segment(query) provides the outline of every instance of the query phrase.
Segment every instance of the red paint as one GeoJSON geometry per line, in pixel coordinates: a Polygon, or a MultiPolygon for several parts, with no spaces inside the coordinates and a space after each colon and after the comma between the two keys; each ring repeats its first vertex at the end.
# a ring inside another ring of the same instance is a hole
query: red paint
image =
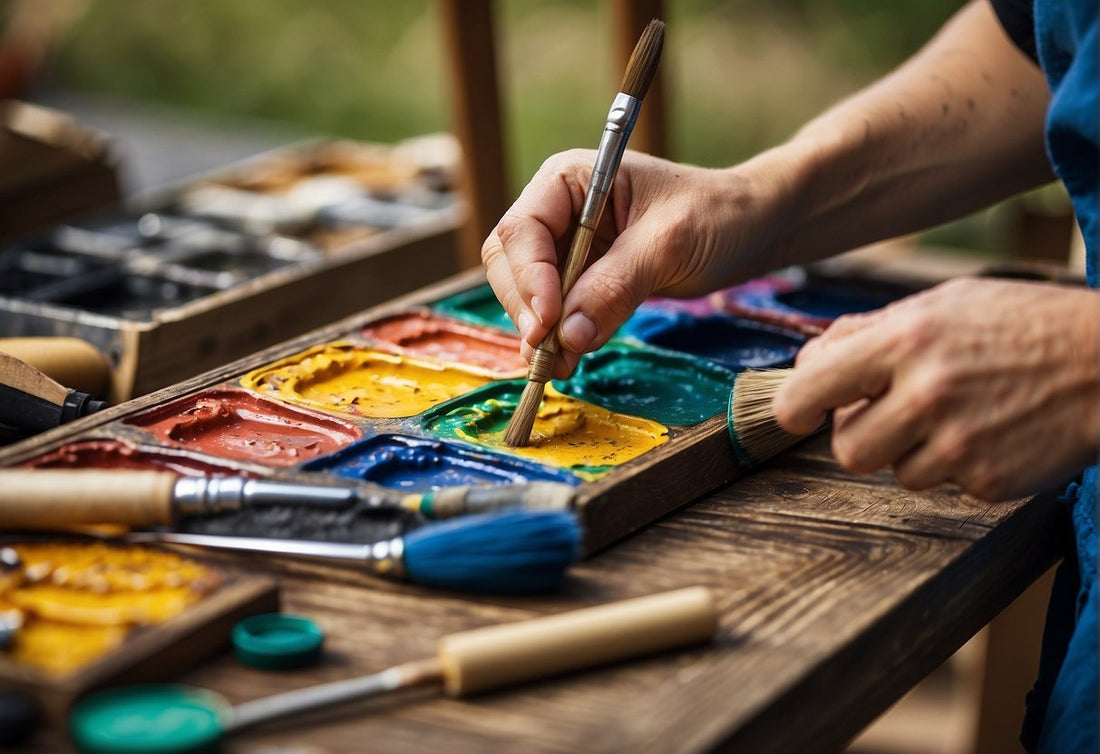
{"type": "Polygon", "coordinates": [[[26,461],[20,466],[36,468],[95,469],[113,469],[171,471],[184,476],[212,476],[249,475],[231,467],[208,462],[179,451],[136,448],[114,440],[83,440],[67,444],[51,452],[26,461]]]}
{"type": "Polygon", "coordinates": [[[361,434],[357,427],[337,419],[303,411],[238,390],[213,390],[188,397],[126,421],[151,433],[164,444],[175,445],[216,456],[245,460],[272,466],[291,466],[334,451],[359,439],[361,434]]]}
{"type": "Polygon", "coordinates": [[[432,358],[445,362],[468,365],[490,370],[499,375],[509,375],[526,369],[526,363],[519,354],[520,340],[515,336],[435,316],[425,311],[412,311],[387,318],[366,326],[362,332],[363,336],[380,345],[398,353],[432,358]]]}

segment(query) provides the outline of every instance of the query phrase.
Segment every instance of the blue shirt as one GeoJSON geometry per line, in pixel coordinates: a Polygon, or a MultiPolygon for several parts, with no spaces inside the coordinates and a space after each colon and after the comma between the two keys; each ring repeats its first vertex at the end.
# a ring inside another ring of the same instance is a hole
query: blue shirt
{"type": "MultiPolygon", "coordinates": [[[[1096,529],[1097,513],[1097,468],[1093,465],[1067,492],[1065,500],[1070,509],[1075,535],[1075,551],[1067,555],[1056,578],[1047,620],[1039,680],[1029,696],[1022,741],[1029,750],[1041,754],[1096,754],[1100,749],[1098,733],[1098,643],[1097,622],[1098,606],[1096,529]]],[[[1037,56],[1052,91],[1045,127],[1046,148],[1056,175],[1061,179],[1070,194],[1087,249],[1087,275],[1090,286],[1097,287],[1098,219],[1100,212],[1100,144],[1098,140],[1098,96],[1100,72],[1097,43],[1098,6],[1096,0],[1035,0],[1034,13],[1037,56]]]]}

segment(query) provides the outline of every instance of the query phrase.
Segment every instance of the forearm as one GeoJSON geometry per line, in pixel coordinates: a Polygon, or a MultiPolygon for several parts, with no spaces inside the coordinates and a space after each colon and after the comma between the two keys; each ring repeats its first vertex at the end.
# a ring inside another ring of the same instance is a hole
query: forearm
{"type": "Polygon", "coordinates": [[[1002,198],[1052,179],[1043,147],[1042,132],[1048,93],[1042,73],[1008,40],[987,1],[977,0],[958,13],[924,49],[893,73],[810,122],[788,142],[732,170],[743,176],[762,176],[779,197],[775,236],[757,261],[758,271],[811,260],[881,239],[910,232],[965,215],[1002,198]]]}

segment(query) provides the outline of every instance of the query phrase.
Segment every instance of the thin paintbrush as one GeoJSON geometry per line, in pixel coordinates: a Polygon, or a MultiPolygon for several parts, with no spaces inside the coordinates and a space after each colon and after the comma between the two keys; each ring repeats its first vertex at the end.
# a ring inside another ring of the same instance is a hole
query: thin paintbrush
{"type": "Polygon", "coordinates": [[[235,477],[184,477],[165,471],[77,469],[0,469],[0,529],[54,528],[62,521],[68,525],[111,524],[141,527],[172,524],[180,516],[232,513],[254,507],[291,506],[342,510],[360,502],[377,508],[408,508],[431,520],[512,507],[548,510],[569,510],[576,492],[569,484],[548,482],[491,487],[459,487],[418,494],[403,495],[351,485],[310,484],[305,482],[235,477]]]}
{"type": "Polygon", "coordinates": [[[513,684],[711,640],[719,627],[717,610],[709,589],[693,587],[514,623],[477,628],[444,636],[438,641],[436,655],[406,662],[376,673],[303,688],[230,706],[227,700],[207,690],[172,687],[166,697],[163,686],[142,686],[104,691],[85,698],[75,706],[70,719],[70,731],[80,751],[179,751],[181,740],[201,745],[203,750],[220,750],[218,738],[271,721],[284,722],[289,716],[423,685],[440,685],[449,696],[464,696],[513,684]]]}
{"type": "Polygon", "coordinates": [[[772,403],[775,394],[790,374],[790,369],[745,370],[736,375],[729,402],[728,419],[729,432],[735,454],[743,468],[752,468],[769,459],[808,436],[793,434],[783,429],[775,419],[772,403]]]}
{"type": "Polygon", "coordinates": [[[551,589],[561,581],[566,569],[579,557],[581,536],[580,528],[573,514],[559,511],[507,511],[468,516],[441,523],[425,525],[403,536],[366,545],[266,538],[187,534],[171,532],[137,532],[124,536],[125,541],[136,543],[164,543],[325,559],[361,564],[376,575],[438,588],[501,593],[531,593],[551,589]]]}
{"type": "MultiPolygon", "coordinates": [[[[589,186],[573,240],[566,259],[561,282],[561,294],[563,301],[582,271],[628,139],[641,106],[641,102],[655,75],[661,57],[665,24],[654,19],[643,32],[630,58],[621,87],[610,108],[594,165],[589,186]]],[[[527,384],[503,437],[505,445],[515,447],[528,444],[546,383],[550,380],[559,347],[556,325],[534,350],[530,359],[527,384]]]]}

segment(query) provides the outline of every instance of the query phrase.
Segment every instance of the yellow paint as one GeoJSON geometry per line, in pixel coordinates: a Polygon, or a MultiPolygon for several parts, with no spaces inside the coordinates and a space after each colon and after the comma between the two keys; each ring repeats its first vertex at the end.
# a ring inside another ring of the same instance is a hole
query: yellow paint
{"type": "Polygon", "coordinates": [[[493,377],[488,372],[425,360],[373,351],[344,343],[334,343],[314,348],[249,373],[241,381],[245,387],[281,400],[323,410],[354,414],[375,418],[396,418],[414,416],[436,404],[464,394],[490,381],[493,377]]]}
{"type": "Polygon", "coordinates": [[[506,447],[503,442],[503,427],[479,434],[469,428],[457,428],[456,437],[521,456],[545,464],[570,469],[579,476],[589,481],[605,476],[612,467],[620,465],[668,441],[668,429],[660,423],[646,419],[612,412],[602,407],[564,395],[547,385],[534,425],[530,444],[520,448],[506,447]]]}
{"type": "Polygon", "coordinates": [[[112,547],[98,543],[30,543],[12,545],[23,561],[22,568],[0,579],[0,611],[14,610],[20,613],[24,622],[8,655],[15,661],[51,673],[63,674],[73,672],[122,644],[134,627],[168,622],[218,587],[220,580],[217,574],[199,564],[170,553],[131,547],[112,547]]]}

